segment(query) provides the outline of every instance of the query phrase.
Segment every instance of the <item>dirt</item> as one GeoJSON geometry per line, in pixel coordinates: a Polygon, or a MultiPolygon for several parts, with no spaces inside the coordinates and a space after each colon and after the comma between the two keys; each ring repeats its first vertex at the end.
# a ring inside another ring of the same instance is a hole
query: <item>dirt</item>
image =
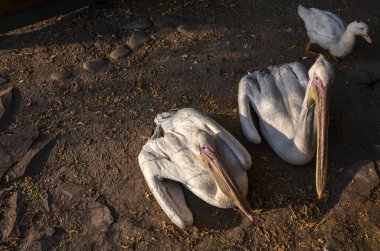
{"type": "MultiPolygon", "coordinates": [[[[0,249],[43,250],[119,250],[123,249],[160,250],[231,250],[263,249],[278,250],[308,250],[312,249],[343,250],[380,250],[380,198],[379,185],[380,135],[380,85],[375,81],[348,81],[348,76],[360,77],[366,71],[373,80],[380,78],[379,1],[303,1],[305,6],[331,10],[348,21],[361,19],[370,25],[373,44],[368,44],[359,37],[353,54],[334,64],[336,74],[330,108],[331,114],[329,132],[329,163],[327,193],[323,201],[317,201],[314,185],[314,160],[305,166],[297,167],[285,163],[264,143],[255,146],[244,139],[238,120],[237,99],[238,82],[244,74],[270,65],[298,61],[309,67],[316,58],[304,58],[307,36],[302,21],[297,14],[298,1],[165,1],[153,3],[149,1],[111,1],[92,6],[11,32],[0,37],[0,65],[1,89],[14,86],[12,113],[0,136],[8,138],[24,128],[34,128],[39,131],[38,138],[31,138],[33,154],[24,174],[14,179],[10,179],[13,166],[9,163],[7,175],[3,177],[0,190],[0,222],[5,226],[0,243],[0,249]],[[252,168],[248,171],[249,187],[247,198],[256,214],[253,223],[235,209],[219,209],[206,204],[189,192],[185,192],[186,200],[194,216],[194,227],[183,231],[171,223],[151,194],[140,171],[137,156],[154,128],[154,116],[169,108],[194,107],[211,116],[240,140],[249,151],[253,160],[252,168]],[[150,39],[132,53],[114,60],[108,55],[119,46],[127,44],[135,26],[143,29],[150,39]],[[105,59],[105,66],[97,72],[83,70],[83,63],[98,58],[105,59]],[[53,81],[51,74],[62,71],[69,72],[70,77],[53,81]],[[45,144],[49,138],[55,138],[47,147],[37,147],[45,144]]],[[[9,144],[19,153],[25,153],[25,145],[9,144]]]]}

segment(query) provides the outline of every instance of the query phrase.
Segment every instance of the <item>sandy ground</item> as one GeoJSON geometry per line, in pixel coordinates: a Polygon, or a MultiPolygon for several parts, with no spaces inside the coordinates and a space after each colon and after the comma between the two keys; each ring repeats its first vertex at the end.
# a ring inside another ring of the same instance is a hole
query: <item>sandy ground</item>
{"type": "Polygon", "coordinates": [[[380,134],[380,85],[365,79],[366,71],[374,79],[380,78],[379,1],[302,1],[304,5],[331,10],[348,21],[360,19],[370,24],[373,43],[369,45],[360,37],[352,55],[334,64],[336,74],[331,101],[328,184],[326,198],[322,202],[316,199],[314,184],[314,160],[306,166],[296,167],[285,163],[264,143],[255,146],[244,139],[239,125],[237,106],[237,88],[239,80],[248,70],[253,71],[274,64],[298,61],[309,67],[316,58],[304,58],[307,38],[303,23],[297,14],[298,1],[134,1],[109,1],[5,34],[0,39],[0,90],[13,85],[11,108],[4,121],[0,121],[1,165],[3,175],[0,190],[1,249],[58,250],[119,250],[123,249],[160,250],[184,249],[227,250],[267,249],[274,250],[305,250],[326,248],[330,250],[380,250],[380,199],[378,174],[380,134]],[[253,223],[235,209],[220,209],[210,206],[185,190],[186,199],[194,217],[194,227],[183,231],[171,223],[150,193],[138,166],[137,156],[154,128],[153,119],[157,113],[181,107],[194,107],[211,116],[240,140],[249,151],[253,160],[252,168],[248,171],[249,187],[247,198],[255,213],[253,223]],[[134,27],[143,30],[131,54],[115,60],[109,55],[117,46],[129,44],[134,27]],[[83,63],[102,57],[92,71],[84,70],[83,63]],[[190,24],[186,30],[176,30],[180,24],[190,24]],[[145,44],[138,48],[141,37],[145,44]]]}

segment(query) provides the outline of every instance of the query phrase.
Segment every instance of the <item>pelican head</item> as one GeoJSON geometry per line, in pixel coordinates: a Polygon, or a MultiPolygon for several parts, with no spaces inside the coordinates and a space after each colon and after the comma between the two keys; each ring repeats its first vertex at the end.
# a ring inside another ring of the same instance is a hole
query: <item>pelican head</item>
{"type": "Polygon", "coordinates": [[[316,167],[316,188],[319,200],[323,197],[323,192],[326,184],[327,168],[328,139],[328,120],[329,102],[330,88],[334,78],[334,71],[331,63],[327,61],[323,55],[321,54],[309,71],[309,83],[311,86],[312,90],[309,94],[308,101],[309,106],[315,103],[315,110],[317,137],[316,167]]]}
{"type": "Polygon", "coordinates": [[[200,152],[200,155],[206,167],[216,183],[224,194],[234,204],[251,220],[253,220],[252,211],[247,201],[238,186],[232,178],[216,150],[215,145],[211,137],[206,134],[201,132],[198,139],[200,152]]]}

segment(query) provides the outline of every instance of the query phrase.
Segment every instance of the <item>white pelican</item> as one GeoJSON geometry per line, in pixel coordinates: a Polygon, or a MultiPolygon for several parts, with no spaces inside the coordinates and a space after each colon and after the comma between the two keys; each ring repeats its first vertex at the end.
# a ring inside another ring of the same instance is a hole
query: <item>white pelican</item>
{"type": "Polygon", "coordinates": [[[312,43],[316,43],[325,49],[329,50],[332,57],[337,61],[336,57],[343,57],[349,54],[352,50],[355,44],[355,35],[361,36],[369,43],[373,42],[368,34],[368,25],[361,21],[354,21],[347,26],[343,20],[331,12],[321,10],[314,8],[308,9],[299,4],[298,9],[298,14],[303,20],[310,40],[306,47],[306,54],[315,54],[310,48],[312,43]]]}
{"type": "Polygon", "coordinates": [[[178,227],[185,228],[193,224],[193,216],[186,204],[179,182],[196,195],[208,203],[217,207],[224,208],[239,207],[252,221],[252,213],[249,205],[245,198],[248,188],[248,180],[246,171],[251,165],[251,159],[249,154],[241,144],[227,131],[213,120],[195,109],[188,108],[177,111],[173,110],[160,114],[155,118],[156,128],[152,136],[144,146],[139,155],[139,164],[146,181],[155,198],[167,215],[178,227]]]}
{"type": "Polygon", "coordinates": [[[257,115],[261,132],[267,142],[278,155],[285,161],[295,165],[302,165],[310,161],[314,156],[317,147],[316,168],[316,188],[319,198],[322,198],[325,185],[327,166],[328,128],[328,113],[330,88],[334,77],[334,71],[331,64],[321,54],[308,72],[302,64],[296,62],[277,66],[273,66],[245,75],[239,83],[239,109],[241,125],[245,136],[252,142],[257,144],[261,142],[261,138],[252,121],[251,106],[257,115]]]}

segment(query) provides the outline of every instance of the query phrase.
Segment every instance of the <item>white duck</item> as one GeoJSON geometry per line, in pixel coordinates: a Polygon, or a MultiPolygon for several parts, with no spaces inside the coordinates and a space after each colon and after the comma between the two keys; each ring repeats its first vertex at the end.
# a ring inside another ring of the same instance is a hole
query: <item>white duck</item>
{"type": "Polygon", "coordinates": [[[177,111],[173,110],[160,114],[155,118],[156,128],[152,136],[144,146],[138,157],[140,167],[150,190],[166,214],[178,227],[185,228],[193,224],[193,216],[186,204],[180,183],[206,202],[217,207],[224,208],[239,207],[252,221],[252,212],[248,203],[245,198],[248,188],[248,180],[246,171],[251,165],[251,158],[249,154],[241,144],[227,131],[213,120],[195,109],[188,108],[177,111]]]}
{"type": "Polygon", "coordinates": [[[354,21],[347,26],[343,20],[331,12],[321,10],[314,8],[308,9],[299,4],[298,9],[298,14],[303,20],[310,40],[306,47],[306,54],[317,54],[312,52],[310,48],[312,43],[316,43],[325,49],[329,50],[331,56],[337,61],[337,57],[343,57],[349,54],[352,50],[355,44],[355,36],[361,36],[369,43],[373,42],[368,34],[368,25],[361,21],[354,21]]]}
{"type": "Polygon", "coordinates": [[[257,144],[261,142],[261,138],[253,122],[255,116],[251,116],[251,106],[257,116],[262,135],[275,152],[285,161],[295,165],[302,165],[309,162],[317,151],[316,164],[316,188],[318,197],[322,198],[325,185],[327,167],[328,113],[329,95],[334,75],[332,65],[321,55],[307,72],[304,66],[298,62],[276,66],[272,66],[256,72],[249,73],[240,80],[238,97],[240,120],[244,134],[250,141],[257,144]]]}

